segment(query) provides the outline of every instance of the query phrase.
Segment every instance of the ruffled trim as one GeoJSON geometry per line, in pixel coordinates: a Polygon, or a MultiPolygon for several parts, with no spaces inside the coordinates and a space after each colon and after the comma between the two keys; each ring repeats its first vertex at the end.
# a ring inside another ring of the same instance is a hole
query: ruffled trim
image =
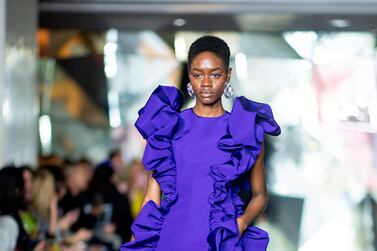
{"type": "Polygon", "coordinates": [[[221,150],[231,152],[231,157],[227,162],[217,165],[211,166],[210,174],[214,180],[214,191],[209,197],[209,202],[211,206],[210,213],[210,232],[207,238],[211,250],[219,250],[223,251],[234,250],[250,250],[261,251],[266,250],[269,239],[268,233],[257,227],[249,226],[242,235],[240,240],[238,236],[239,234],[236,219],[242,212],[243,204],[237,194],[239,188],[231,183],[250,170],[258,156],[260,152],[265,133],[276,136],[280,134],[281,131],[279,126],[274,119],[272,111],[268,104],[260,103],[253,101],[242,96],[236,98],[227,126],[227,133],[218,141],[218,146],[221,150]]]}
{"type": "Polygon", "coordinates": [[[120,251],[135,250],[154,250],[158,242],[162,225],[169,210],[172,205],[177,200],[176,183],[176,169],[171,140],[177,126],[179,117],[179,112],[183,103],[183,95],[177,88],[168,86],[158,86],[154,91],[143,108],[139,110],[139,116],[135,124],[135,126],[141,134],[147,141],[143,157],[143,163],[147,171],[153,171],[152,175],[159,184],[164,195],[161,201],[161,207],[152,201],[147,202],[142,209],[131,227],[135,240],[124,244],[120,247],[120,251]]]}

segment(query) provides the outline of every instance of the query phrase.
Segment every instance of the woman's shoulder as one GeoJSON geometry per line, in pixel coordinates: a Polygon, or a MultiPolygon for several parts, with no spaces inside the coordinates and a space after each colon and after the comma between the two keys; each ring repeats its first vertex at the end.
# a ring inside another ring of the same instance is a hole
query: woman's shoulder
{"type": "Polygon", "coordinates": [[[1,215],[0,218],[0,225],[3,226],[7,226],[13,228],[17,228],[17,223],[16,221],[12,216],[8,215],[1,215]]]}
{"type": "Polygon", "coordinates": [[[135,126],[144,138],[147,139],[148,138],[159,130],[163,128],[169,128],[177,122],[183,103],[184,99],[182,91],[177,88],[173,86],[158,85],[154,90],[143,107],[138,111],[138,117],[135,123],[135,126]]]}
{"type": "MultiPolygon", "coordinates": [[[[9,241],[17,239],[18,233],[19,235],[19,230],[17,222],[12,216],[8,215],[4,215],[0,216],[0,237],[1,241],[9,241]]],[[[5,244],[3,243],[2,243],[3,245],[5,244]]]]}
{"type": "Polygon", "coordinates": [[[252,99],[250,99],[244,96],[237,96],[235,99],[234,105],[239,105],[242,109],[250,112],[265,113],[272,113],[272,111],[271,106],[267,103],[260,102],[252,99]]]}
{"type": "Polygon", "coordinates": [[[158,85],[153,91],[146,103],[145,106],[167,106],[167,107],[172,109],[177,112],[179,112],[182,107],[184,99],[184,96],[181,90],[174,86],[164,85],[158,85]]]}
{"type": "Polygon", "coordinates": [[[258,130],[263,130],[265,133],[276,136],[281,133],[280,127],[276,121],[272,110],[270,105],[266,103],[259,102],[242,96],[235,97],[235,99],[231,113],[228,123],[231,131],[244,129],[254,127],[258,130]]]}

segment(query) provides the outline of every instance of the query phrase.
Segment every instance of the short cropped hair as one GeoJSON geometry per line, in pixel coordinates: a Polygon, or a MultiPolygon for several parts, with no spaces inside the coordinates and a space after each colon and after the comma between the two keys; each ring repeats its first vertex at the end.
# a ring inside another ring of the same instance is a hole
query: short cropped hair
{"type": "Polygon", "coordinates": [[[230,54],[230,50],[226,42],[218,37],[209,35],[207,35],[199,38],[191,44],[188,54],[188,68],[190,68],[192,62],[195,57],[199,54],[203,52],[207,52],[208,51],[213,53],[223,61],[224,65],[224,66],[227,70],[229,66],[230,54]]]}

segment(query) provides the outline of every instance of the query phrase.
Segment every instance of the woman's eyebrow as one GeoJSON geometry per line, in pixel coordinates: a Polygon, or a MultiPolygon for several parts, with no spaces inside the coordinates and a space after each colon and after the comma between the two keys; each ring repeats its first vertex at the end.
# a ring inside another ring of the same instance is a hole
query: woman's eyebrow
{"type": "MultiPolygon", "coordinates": [[[[190,69],[193,71],[201,71],[204,69],[195,68],[190,69]]],[[[217,67],[209,70],[213,71],[220,70],[222,69],[219,67],[217,67]]]]}

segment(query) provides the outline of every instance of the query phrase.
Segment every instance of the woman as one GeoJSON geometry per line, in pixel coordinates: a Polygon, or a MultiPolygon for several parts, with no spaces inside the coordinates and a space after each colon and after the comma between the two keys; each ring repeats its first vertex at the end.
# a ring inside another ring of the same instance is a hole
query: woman
{"type": "Polygon", "coordinates": [[[22,185],[18,184],[17,177],[17,169],[14,167],[7,167],[0,170],[0,251],[8,251],[15,250],[17,246],[18,237],[20,236],[20,231],[18,223],[16,217],[20,202],[22,197],[21,194],[21,189],[22,185]]]}
{"type": "Polygon", "coordinates": [[[58,217],[57,196],[55,190],[55,185],[53,175],[47,170],[42,168],[37,170],[35,174],[32,190],[32,196],[30,205],[31,213],[35,216],[39,226],[39,232],[44,235],[51,237],[55,237],[58,230],[58,217]]]}
{"type": "Polygon", "coordinates": [[[24,169],[13,166],[7,166],[0,170],[0,250],[17,250],[28,251],[30,250],[37,251],[45,249],[45,242],[35,240],[29,235],[27,227],[23,223],[22,219],[20,216],[21,212],[25,209],[25,204],[26,200],[25,195],[25,186],[23,176],[24,169]]]}
{"type": "Polygon", "coordinates": [[[269,105],[249,100],[242,96],[236,98],[231,114],[224,110],[221,101],[222,94],[229,98],[233,93],[230,85],[231,71],[229,64],[230,51],[226,43],[217,37],[205,36],[195,41],[190,48],[188,58],[189,83],[187,87],[189,94],[197,99],[194,107],[180,111],[183,101],[182,93],[174,87],[160,86],[154,91],[144,107],[139,112],[139,117],[135,125],[147,142],[143,160],[146,169],[151,172],[142,208],[132,227],[135,239],[121,246],[121,251],[134,250],[241,250],[266,250],[269,239],[268,234],[261,229],[250,225],[266,206],[267,198],[263,163],[264,153],[263,134],[280,135],[280,128],[274,119],[269,105]],[[238,195],[239,189],[251,188],[252,183],[252,199],[244,211],[242,201],[238,195]]]}

